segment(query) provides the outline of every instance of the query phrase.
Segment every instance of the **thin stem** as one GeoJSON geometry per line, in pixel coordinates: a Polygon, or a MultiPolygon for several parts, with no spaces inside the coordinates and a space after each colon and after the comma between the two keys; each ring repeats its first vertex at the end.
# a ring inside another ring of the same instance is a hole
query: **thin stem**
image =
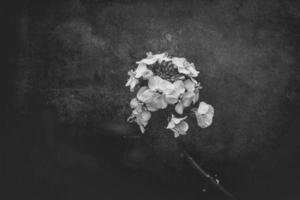
{"type": "Polygon", "coordinates": [[[238,200],[227,190],[218,182],[210,175],[203,169],[200,166],[193,158],[193,157],[182,148],[181,151],[182,155],[187,161],[199,174],[205,178],[211,183],[219,190],[230,199],[233,200],[238,200]]]}

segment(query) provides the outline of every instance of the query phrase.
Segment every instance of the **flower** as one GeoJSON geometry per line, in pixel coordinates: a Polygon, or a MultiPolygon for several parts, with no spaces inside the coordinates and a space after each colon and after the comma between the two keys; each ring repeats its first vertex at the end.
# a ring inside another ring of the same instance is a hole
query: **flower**
{"type": "Polygon", "coordinates": [[[160,92],[165,95],[165,96],[167,103],[171,104],[175,104],[178,100],[179,96],[185,91],[183,82],[180,80],[176,81],[173,83],[170,82],[166,80],[164,80],[158,76],[154,76],[149,79],[148,85],[151,90],[160,92]]]}
{"type": "Polygon", "coordinates": [[[145,86],[140,88],[137,94],[137,99],[141,101],[146,104],[147,109],[150,111],[156,111],[159,109],[164,109],[166,108],[168,104],[164,95],[156,92],[156,91],[153,90],[148,88],[149,87],[145,86]]]}
{"type": "Polygon", "coordinates": [[[170,61],[172,60],[168,57],[167,53],[157,54],[154,55],[150,52],[149,52],[145,55],[147,55],[147,58],[145,58],[135,63],[140,64],[142,63],[147,65],[151,65],[157,62],[161,63],[163,61],[168,62],[166,61],[170,61]]]}
{"type": "Polygon", "coordinates": [[[139,80],[135,77],[136,75],[135,71],[134,73],[133,70],[130,70],[128,73],[129,77],[130,76],[125,86],[128,87],[126,86],[130,86],[130,91],[133,92],[135,87],[139,82],[139,80]]]}
{"type": "Polygon", "coordinates": [[[199,73],[195,68],[194,64],[193,63],[189,63],[185,58],[173,57],[172,60],[172,62],[178,70],[178,72],[189,76],[192,77],[197,77],[199,73]]]}
{"type": "Polygon", "coordinates": [[[197,102],[199,98],[199,94],[198,83],[189,79],[187,81],[186,79],[183,83],[186,90],[186,91],[181,97],[179,101],[176,105],[175,107],[175,111],[179,114],[182,114],[184,109],[185,108],[190,106],[192,102],[195,103],[197,102]]]}
{"type": "Polygon", "coordinates": [[[133,109],[131,116],[126,120],[131,122],[134,121],[138,124],[141,131],[143,134],[145,131],[145,126],[147,126],[149,121],[151,117],[151,113],[144,108],[141,103],[139,103],[137,99],[135,99],[135,98],[131,100],[130,104],[133,109]]]}
{"type": "Polygon", "coordinates": [[[143,79],[147,80],[151,77],[153,76],[153,72],[147,68],[146,64],[142,63],[140,63],[137,68],[135,72],[136,73],[135,78],[139,78],[143,77],[143,79]]]}
{"type": "Polygon", "coordinates": [[[187,123],[184,121],[187,117],[187,116],[182,118],[178,118],[174,117],[173,113],[172,116],[172,117],[166,128],[172,130],[174,133],[174,137],[176,138],[181,135],[186,135],[186,133],[189,127],[187,123]]]}
{"type": "Polygon", "coordinates": [[[197,120],[198,125],[202,128],[206,128],[212,124],[213,120],[214,112],[214,108],[210,105],[204,102],[200,102],[199,105],[199,106],[195,113],[197,120]]]}

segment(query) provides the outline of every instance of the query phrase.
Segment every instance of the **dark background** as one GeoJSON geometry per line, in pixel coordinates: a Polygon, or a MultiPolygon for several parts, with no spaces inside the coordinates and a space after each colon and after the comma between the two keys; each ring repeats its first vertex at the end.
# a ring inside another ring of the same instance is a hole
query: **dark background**
{"type": "Polygon", "coordinates": [[[213,127],[200,131],[191,121],[190,133],[179,141],[207,171],[218,177],[223,185],[240,199],[299,199],[299,147],[299,40],[300,1],[108,1],[28,1],[10,1],[5,5],[2,18],[5,22],[3,42],[5,49],[4,56],[9,61],[4,66],[3,113],[5,117],[4,124],[1,166],[4,184],[4,199],[188,199],[224,199],[222,195],[208,185],[179,157],[177,144],[170,133],[163,130],[159,114],[151,118],[150,130],[143,139],[125,139],[120,136],[137,134],[137,127],[128,125],[126,119],[130,113],[128,102],[133,96],[124,85],[127,79],[127,71],[134,67],[135,61],[144,57],[147,50],[155,53],[167,51],[171,56],[182,56],[195,63],[200,73],[200,81],[204,87],[201,98],[214,106],[216,111],[213,127]]]}

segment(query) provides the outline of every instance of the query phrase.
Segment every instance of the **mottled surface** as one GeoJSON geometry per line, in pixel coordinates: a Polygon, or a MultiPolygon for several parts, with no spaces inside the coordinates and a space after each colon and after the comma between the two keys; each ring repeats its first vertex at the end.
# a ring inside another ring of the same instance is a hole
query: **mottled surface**
{"type": "MultiPolygon", "coordinates": [[[[300,108],[299,99],[299,42],[300,6],[298,1],[189,1],[185,2],[159,1],[129,1],[125,2],[75,1],[62,3],[45,4],[34,2],[25,7],[20,18],[19,31],[20,37],[15,102],[15,106],[20,116],[27,116],[46,105],[51,105],[57,112],[57,123],[67,127],[58,137],[65,137],[66,142],[75,138],[85,151],[90,146],[90,153],[97,144],[97,138],[101,133],[103,123],[110,123],[128,127],[126,119],[130,113],[129,102],[133,95],[124,85],[127,79],[127,71],[135,66],[134,62],[144,57],[147,50],[156,53],[167,51],[171,56],[182,56],[195,63],[200,73],[200,80],[204,88],[200,98],[215,106],[215,120],[212,127],[203,130],[196,128],[194,122],[188,135],[181,139],[189,151],[209,168],[221,173],[224,179],[238,193],[245,198],[251,194],[254,198],[261,193],[239,188],[244,179],[232,178],[235,171],[245,178],[245,187],[250,187],[251,183],[258,185],[256,189],[265,184],[263,176],[267,176],[267,184],[273,182],[270,178],[279,171],[279,177],[284,176],[280,171],[287,170],[287,166],[299,166],[296,162],[299,151],[299,114],[296,110],[300,108]],[[251,181],[247,175],[242,175],[244,169],[248,173],[253,170],[263,174],[259,179],[251,181]],[[87,133],[94,142],[81,140],[87,133]],[[237,170],[230,169],[230,165],[235,165],[237,170]]],[[[152,125],[153,132],[146,136],[146,141],[158,157],[173,167],[180,167],[176,144],[171,134],[152,125]]],[[[140,165],[142,169],[155,168],[155,161],[140,165]]],[[[159,164],[155,171],[164,171],[159,164]]],[[[153,117],[153,125],[157,119],[161,123],[158,117],[153,117]]],[[[278,182],[273,188],[282,187],[278,182]]],[[[264,190],[267,199],[269,192],[264,190]]]]}

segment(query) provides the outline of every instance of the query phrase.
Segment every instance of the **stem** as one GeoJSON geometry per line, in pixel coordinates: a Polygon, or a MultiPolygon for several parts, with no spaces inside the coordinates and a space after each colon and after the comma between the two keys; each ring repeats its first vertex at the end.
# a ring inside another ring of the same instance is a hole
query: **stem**
{"type": "Polygon", "coordinates": [[[233,200],[238,200],[228,191],[219,183],[210,175],[206,172],[200,166],[193,158],[193,157],[182,148],[181,151],[182,156],[186,159],[186,160],[198,173],[209,181],[213,185],[225,195],[230,199],[233,200]]]}

